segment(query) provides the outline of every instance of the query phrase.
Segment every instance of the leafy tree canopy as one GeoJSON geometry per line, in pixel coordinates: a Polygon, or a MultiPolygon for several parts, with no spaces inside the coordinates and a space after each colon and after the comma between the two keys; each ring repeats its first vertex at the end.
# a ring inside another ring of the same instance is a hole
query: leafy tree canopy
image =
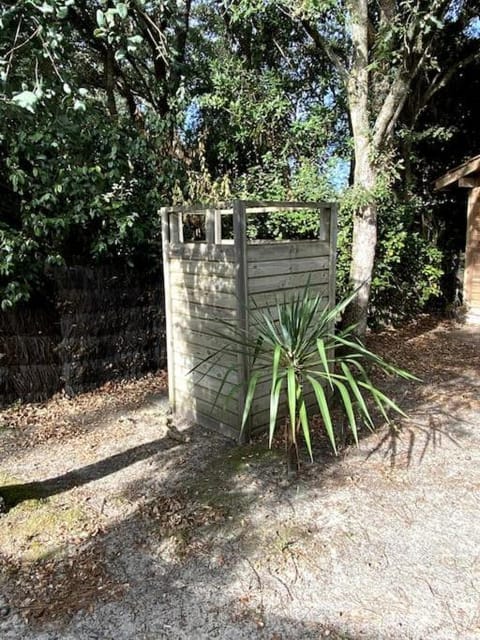
{"type": "MultiPolygon", "coordinates": [[[[370,309],[387,309],[386,319],[401,315],[400,308],[415,310],[437,291],[445,259],[436,252],[446,221],[436,225],[430,180],[470,152],[475,127],[474,86],[478,71],[478,45],[474,1],[312,0],[278,2],[271,0],[97,0],[18,0],[0,4],[0,191],[6,204],[0,223],[0,268],[2,304],[4,308],[42,289],[46,269],[55,264],[111,260],[159,260],[157,207],[162,203],[246,196],[268,198],[330,199],[336,196],[332,180],[342,159],[351,163],[349,192],[342,198],[339,280],[346,288],[352,276],[350,257],[358,262],[359,223],[366,219],[374,230],[371,281],[370,309]],[[394,290],[396,311],[391,314],[394,290]]],[[[286,233],[290,224],[308,234],[308,221],[273,221],[286,233]]]]}

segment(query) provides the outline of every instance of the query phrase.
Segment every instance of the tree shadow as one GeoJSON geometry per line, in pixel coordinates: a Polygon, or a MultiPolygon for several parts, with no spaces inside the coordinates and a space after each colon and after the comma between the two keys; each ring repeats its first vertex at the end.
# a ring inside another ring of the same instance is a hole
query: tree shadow
{"type": "MultiPolygon", "coordinates": [[[[109,609],[99,604],[104,588],[93,589],[83,600],[66,589],[50,594],[52,610],[65,610],[70,618],[79,608],[93,608],[72,631],[75,637],[112,637],[112,618],[126,616],[115,623],[131,625],[133,636],[161,639],[198,637],[282,639],[292,638],[315,639],[327,629],[334,640],[351,640],[381,636],[352,632],[350,628],[319,621],[308,625],[301,620],[302,594],[312,586],[302,577],[297,565],[300,561],[314,563],[318,560],[294,555],[302,537],[315,540],[322,554],[322,527],[341,536],[343,520],[328,525],[329,514],[315,514],[320,522],[294,524],[297,516],[315,491],[339,487],[342,470],[335,476],[338,459],[329,454],[324,441],[317,439],[316,462],[295,480],[287,481],[281,452],[268,452],[263,441],[240,447],[218,436],[208,436],[210,447],[201,431],[194,427],[187,431],[192,440],[186,448],[166,437],[146,443],[69,473],[37,483],[10,486],[23,488],[24,494],[16,504],[31,497],[46,497],[95,480],[159,453],[146,474],[125,486],[120,495],[130,501],[138,495],[148,495],[148,504],[139,506],[120,521],[108,523],[104,530],[78,545],[68,558],[59,557],[45,564],[45,572],[54,564],[60,576],[69,563],[81,567],[95,548],[101,554],[113,580],[127,586],[120,606],[109,609]],[[260,566],[250,553],[259,549],[282,559],[284,572],[276,573],[273,559],[260,566]],[[275,522],[280,509],[290,510],[292,521],[275,522]],[[267,525],[262,532],[256,526],[257,505],[267,525]],[[299,620],[291,617],[290,603],[295,602],[299,620]],[[178,552],[176,556],[168,551],[173,538],[178,552]],[[266,593],[274,594],[272,602],[268,600],[266,593]],[[236,585],[240,580],[242,593],[236,585]]],[[[377,440],[368,440],[366,460],[387,448],[392,464],[397,464],[403,445],[410,466],[415,455],[422,462],[428,450],[441,447],[443,437],[458,445],[450,429],[442,424],[452,418],[447,409],[437,406],[442,418],[430,423],[423,399],[416,398],[419,387],[412,385],[410,389],[412,409],[425,416],[424,439],[418,439],[422,424],[411,430],[407,422],[402,435],[392,428],[380,430],[377,440]]],[[[319,564],[312,569],[320,575],[324,568],[319,564]]],[[[31,598],[39,598],[33,588],[31,598]]]]}
{"type": "Polygon", "coordinates": [[[25,501],[33,499],[44,499],[52,496],[86,484],[114,473],[138,462],[154,456],[160,452],[179,446],[179,442],[175,442],[167,436],[131,448],[80,468],[75,469],[64,474],[41,481],[9,485],[0,487],[0,496],[3,500],[6,512],[25,501]]]}

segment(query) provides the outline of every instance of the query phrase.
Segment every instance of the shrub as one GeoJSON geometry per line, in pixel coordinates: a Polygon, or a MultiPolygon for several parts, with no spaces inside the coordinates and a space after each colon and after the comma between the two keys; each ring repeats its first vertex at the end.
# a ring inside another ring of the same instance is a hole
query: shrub
{"type": "MultiPolygon", "coordinates": [[[[247,351],[251,365],[245,404],[242,419],[242,431],[246,427],[259,380],[267,378],[270,389],[269,446],[281,424],[284,428],[289,468],[298,468],[298,445],[301,432],[311,459],[312,453],[308,398],[313,393],[315,410],[320,414],[333,450],[337,451],[334,425],[328,396],[335,392],[354,438],[358,443],[358,418],[373,430],[374,422],[367,403],[368,397],[374,402],[385,420],[389,421],[388,410],[405,415],[395,402],[379,389],[368,375],[367,368],[372,367],[406,379],[415,379],[411,374],[390,364],[366,348],[352,333],[353,326],[335,333],[334,322],[350,302],[351,297],[344,299],[332,309],[322,307],[322,297],[312,294],[308,284],[298,294],[277,304],[275,311],[256,310],[253,314],[253,333],[246,334],[224,322],[227,330],[219,332],[219,336],[238,349],[247,351]]],[[[230,370],[226,373],[224,384],[229,374],[230,370]]]]}

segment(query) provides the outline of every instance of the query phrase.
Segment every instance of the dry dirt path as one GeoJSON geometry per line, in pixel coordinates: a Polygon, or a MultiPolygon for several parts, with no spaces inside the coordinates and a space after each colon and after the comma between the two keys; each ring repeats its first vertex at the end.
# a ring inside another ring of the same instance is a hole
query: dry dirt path
{"type": "Polygon", "coordinates": [[[318,436],[315,464],[305,465],[299,478],[286,483],[281,452],[266,452],[262,442],[239,448],[219,437],[184,424],[178,433],[167,429],[163,378],[154,377],[135,383],[117,385],[71,400],[60,397],[41,407],[26,407],[0,412],[0,485],[9,511],[0,518],[0,639],[5,640],[61,640],[260,639],[273,640],[332,638],[339,640],[480,640],[480,333],[425,319],[425,323],[372,337],[375,348],[422,376],[423,383],[384,383],[409,412],[409,420],[365,437],[358,449],[346,446],[337,460],[329,454],[318,436]]]}

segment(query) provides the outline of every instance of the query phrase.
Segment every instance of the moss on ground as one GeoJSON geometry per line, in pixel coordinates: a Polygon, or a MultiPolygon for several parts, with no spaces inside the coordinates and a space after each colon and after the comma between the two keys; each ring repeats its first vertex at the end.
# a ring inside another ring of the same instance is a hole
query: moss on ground
{"type": "Polygon", "coordinates": [[[228,454],[223,453],[216,458],[212,458],[207,468],[203,470],[203,473],[187,486],[187,492],[202,503],[213,507],[222,510],[226,517],[236,519],[242,516],[255,499],[254,495],[243,486],[244,474],[262,476],[261,470],[283,459],[282,453],[277,450],[270,450],[264,441],[251,444],[232,447],[228,454]]]}
{"type": "Polygon", "coordinates": [[[30,485],[23,483],[21,479],[11,476],[0,470],[0,495],[4,495],[7,506],[11,505],[8,512],[0,517],[0,554],[21,559],[27,561],[33,561],[47,557],[62,550],[64,546],[66,533],[69,537],[77,532],[81,532],[87,519],[84,510],[78,505],[65,505],[58,496],[50,498],[40,497],[32,497],[33,493],[30,485]],[[29,487],[28,492],[24,487],[29,487]]]}

